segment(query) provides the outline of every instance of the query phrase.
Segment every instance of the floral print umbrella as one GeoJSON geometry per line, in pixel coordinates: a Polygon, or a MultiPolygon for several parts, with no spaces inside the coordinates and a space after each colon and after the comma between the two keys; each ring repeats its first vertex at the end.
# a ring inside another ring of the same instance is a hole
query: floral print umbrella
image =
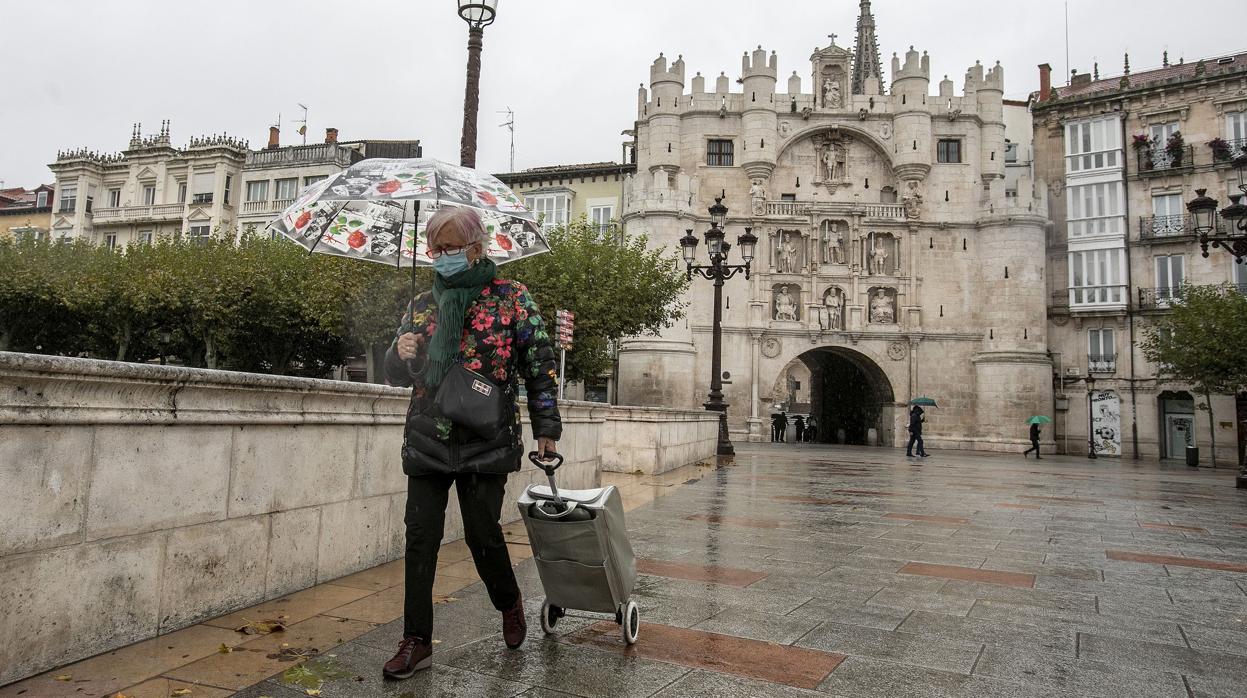
{"type": "Polygon", "coordinates": [[[535,216],[514,192],[492,175],[432,159],[366,159],[305,188],[296,200],[268,227],[311,251],[404,267],[430,266],[425,229],[428,220],[440,206],[466,206],[478,210],[488,234],[487,256],[500,264],[550,250],[535,216]]]}

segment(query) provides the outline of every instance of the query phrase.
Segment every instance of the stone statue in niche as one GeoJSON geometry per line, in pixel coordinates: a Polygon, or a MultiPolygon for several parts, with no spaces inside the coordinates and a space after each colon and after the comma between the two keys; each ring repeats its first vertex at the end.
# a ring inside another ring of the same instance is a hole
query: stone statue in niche
{"type": "Polygon", "coordinates": [[[823,239],[822,244],[822,264],[844,264],[842,244],[844,240],[844,235],[839,229],[837,221],[823,221],[822,226],[823,239]]]}
{"type": "Polygon", "coordinates": [[[800,239],[792,233],[785,233],[781,231],[776,236],[776,272],[781,273],[797,273],[801,267],[800,252],[800,239]]]}
{"type": "Polygon", "coordinates": [[[823,145],[819,156],[821,167],[821,179],[826,182],[835,182],[847,180],[847,148],[841,142],[829,141],[823,145]]]}
{"type": "Polygon", "coordinates": [[[780,286],[775,293],[774,304],[774,319],[778,321],[786,320],[791,321],[797,321],[797,306],[796,302],[788,292],[788,286],[780,286]]]}
{"type": "Polygon", "coordinates": [[[877,289],[872,297],[870,304],[870,320],[873,323],[888,324],[895,324],[895,314],[894,299],[891,297],[886,289],[877,289]]]}
{"type": "Polygon", "coordinates": [[[882,275],[887,273],[887,268],[886,263],[889,255],[885,244],[879,244],[884,241],[877,237],[875,237],[869,254],[870,272],[875,275],[882,275]]]}
{"type": "Polygon", "coordinates": [[[914,181],[908,182],[907,192],[902,196],[901,201],[905,209],[906,217],[912,219],[916,219],[920,217],[922,213],[923,203],[923,198],[921,194],[918,190],[918,182],[914,181]]]}
{"type": "Polygon", "coordinates": [[[830,78],[825,78],[823,85],[824,108],[841,108],[843,103],[840,84],[838,80],[830,78]]]}
{"type": "Polygon", "coordinates": [[[838,288],[832,287],[825,292],[823,299],[823,304],[820,315],[820,329],[827,330],[842,329],[843,325],[842,321],[843,299],[841,292],[838,288]]]}
{"type": "Polygon", "coordinates": [[[765,211],[765,204],[766,192],[762,184],[761,180],[753,180],[749,192],[752,204],[752,208],[754,215],[764,215],[765,211]]]}

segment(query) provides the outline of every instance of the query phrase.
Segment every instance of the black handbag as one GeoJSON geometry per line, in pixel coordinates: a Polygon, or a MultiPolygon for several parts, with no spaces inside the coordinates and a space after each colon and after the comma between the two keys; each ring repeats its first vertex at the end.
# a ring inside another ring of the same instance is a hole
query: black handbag
{"type": "Polygon", "coordinates": [[[460,364],[454,364],[447,372],[438,388],[434,401],[437,410],[454,424],[475,434],[483,439],[490,440],[498,437],[512,419],[512,408],[509,390],[499,386],[483,375],[468,369],[460,364]]]}

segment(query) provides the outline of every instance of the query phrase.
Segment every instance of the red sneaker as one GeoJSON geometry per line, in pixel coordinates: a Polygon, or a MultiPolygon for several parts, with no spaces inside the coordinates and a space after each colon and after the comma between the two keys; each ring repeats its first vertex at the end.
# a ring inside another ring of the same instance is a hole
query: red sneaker
{"type": "Polygon", "coordinates": [[[503,618],[503,634],[505,642],[508,648],[513,649],[519,648],[525,640],[527,628],[522,596],[517,596],[515,604],[509,609],[502,612],[503,618]]]}
{"type": "Polygon", "coordinates": [[[408,679],[418,671],[430,668],[432,654],[431,643],[416,636],[406,636],[401,640],[397,653],[383,667],[383,677],[391,679],[408,679]]]}

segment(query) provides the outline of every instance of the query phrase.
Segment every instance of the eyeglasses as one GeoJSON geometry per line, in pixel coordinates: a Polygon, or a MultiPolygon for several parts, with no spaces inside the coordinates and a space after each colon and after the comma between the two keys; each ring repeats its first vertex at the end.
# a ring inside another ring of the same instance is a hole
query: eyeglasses
{"type": "Polygon", "coordinates": [[[452,256],[462,254],[469,246],[455,248],[429,249],[425,255],[431,259],[436,259],[443,255],[443,254],[452,256]]]}

